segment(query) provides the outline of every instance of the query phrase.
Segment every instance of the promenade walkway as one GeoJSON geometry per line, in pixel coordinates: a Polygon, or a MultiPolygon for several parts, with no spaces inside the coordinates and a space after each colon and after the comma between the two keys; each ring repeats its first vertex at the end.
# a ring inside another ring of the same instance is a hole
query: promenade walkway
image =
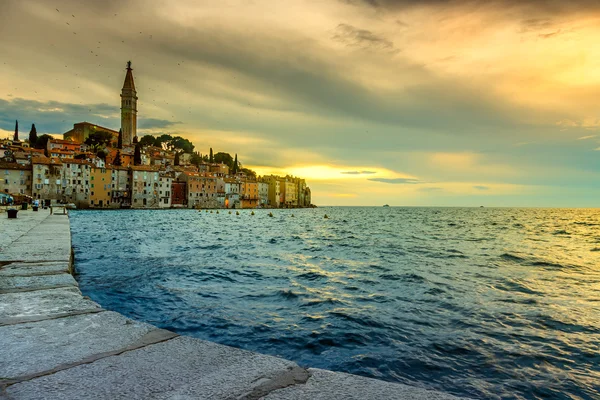
{"type": "Polygon", "coordinates": [[[99,305],[82,295],[72,274],[70,229],[67,215],[50,215],[49,210],[19,211],[18,219],[8,219],[5,213],[0,213],[0,399],[249,399],[362,399],[457,399],[447,394],[340,373],[297,366],[294,362],[175,334],[103,309],[99,305]]]}

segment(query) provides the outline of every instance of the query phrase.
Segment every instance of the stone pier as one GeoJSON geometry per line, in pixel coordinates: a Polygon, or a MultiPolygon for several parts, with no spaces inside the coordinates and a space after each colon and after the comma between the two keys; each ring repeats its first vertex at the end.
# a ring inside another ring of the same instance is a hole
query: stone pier
{"type": "Polygon", "coordinates": [[[293,362],[176,334],[107,310],[82,295],[72,274],[71,240],[68,215],[51,215],[48,210],[19,211],[18,219],[8,219],[5,213],[0,213],[0,399],[274,399],[457,399],[448,394],[341,373],[300,367],[293,362]]]}

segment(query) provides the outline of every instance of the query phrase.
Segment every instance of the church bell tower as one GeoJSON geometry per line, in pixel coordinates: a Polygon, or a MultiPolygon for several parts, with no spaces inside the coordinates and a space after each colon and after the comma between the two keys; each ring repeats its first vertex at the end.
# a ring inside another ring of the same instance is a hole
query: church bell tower
{"type": "Polygon", "coordinates": [[[128,61],[126,75],[121,95],[121,125],[123,141],[123,145],[130,145],[133,143],[133,139],[137,134],[137,97],[135,88],[133,75],[131,65],[131,61],[128,61]]]}

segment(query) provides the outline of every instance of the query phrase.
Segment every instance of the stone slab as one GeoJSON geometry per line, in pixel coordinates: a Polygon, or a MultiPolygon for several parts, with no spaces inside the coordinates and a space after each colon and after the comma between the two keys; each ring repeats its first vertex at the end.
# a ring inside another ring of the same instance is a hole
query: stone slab
{"type": "Polygon", "coordinates": [[[0,255],[0,261],[26,261],[30,262],[57,261],[69,261],[71,256],[71,251],[70,242],[66,243],[63,241],[52,241],[42,242],[33,240],[27,240],[19,239],[7,247],[0,255]]]}
{"type": "Polygon", "coordinates": [[[14,323],[20,319],[32,318],[49,317],[60,314],[76,312],[82,312],[90,310],[101,310],[100,306],[96,303],[90,300],[84,298],[78,288],[74,287],[72,288],[67,288],[40,290],[28,292],[12,293],[0,294],[0,325],[4,325],[8,323],[14,323]]]}
{"type": "Polygon", "coordinates": [[[69,286],[78,287],[77,283],[71,274],[65,273],[61,274],[36,276],[28,276],[24,277],[20,276],[0,276],[0,294],[8,292],[31,290],[36,290],[69,286]]]}
{"type": "Polygon", "coordinates": [[[400,400],[460,400],[457,397],[443,393],[400,384],[391,383],[369,378],[353,375],[312,368],[308,370],[311,375],[305,384],[299,384],[276,390],[265,396],[263,400],[379,400],[383,399],[400,400]]]}
{"type": "Polygon", "coordinates": [[[31,276],[52,274],[69,273],[70,269],[69,262],[63,261],[61,262],[45,262],[31,263],[15,262],[4,266],[0,266],[0,277],[7,276],[31,276]]]}
{"type": "Polygon", "coordinates": [[[284,374],[297,367],[293,362],[188,337],[178,337],[168,341],[75,367],[52,374],[9,386],[5,390],[9,398],[26,400],[31,399],[119,399],[227,399],[248,398],[247,393],[267,380],[284,374]]]}
{"type": "Polygon", "coordinates": [[[28,211],[21,211],[22,218],[10,220],[0,219],[0,230],[4,235],[0,242],[0,262],[13,261],[69,261],[71,256],[71,242],[69,221],[67,216],[51,215],[47,212],[39,213],[28,211]]]}
{"type": "Polygon", "coordinates": [[[0,327],[0,346],[3,350],[0,359],[0,382],[5,379],[13,379],[52,370],[62,365],[80,362],[98,354],[114,351],[125,348],[134,344],[150,331],[157,330],[152,325],[133,321],[117,313],[106,311],[98,313],[81,315],[30,323],[4,326],[0,327]]]}

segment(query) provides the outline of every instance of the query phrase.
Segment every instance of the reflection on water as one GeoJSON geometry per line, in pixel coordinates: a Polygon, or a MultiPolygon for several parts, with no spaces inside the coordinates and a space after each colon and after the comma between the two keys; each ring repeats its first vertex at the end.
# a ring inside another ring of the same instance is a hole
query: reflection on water
{"type": "Polygon", "coordinates": [[[598,398],[600,377],[600,210],[413,208],[339,208],[308,210],[274,210],[275,218],[268,218],[268,211],[242,211],[240,215],[202,213],[194,210],[152,211],[79,211],[71,213],[76,262],[82,291],[105,307],[177,332],[290,359],[304,365],[343,371],[476,397],[495,398],[598,398]]]}

